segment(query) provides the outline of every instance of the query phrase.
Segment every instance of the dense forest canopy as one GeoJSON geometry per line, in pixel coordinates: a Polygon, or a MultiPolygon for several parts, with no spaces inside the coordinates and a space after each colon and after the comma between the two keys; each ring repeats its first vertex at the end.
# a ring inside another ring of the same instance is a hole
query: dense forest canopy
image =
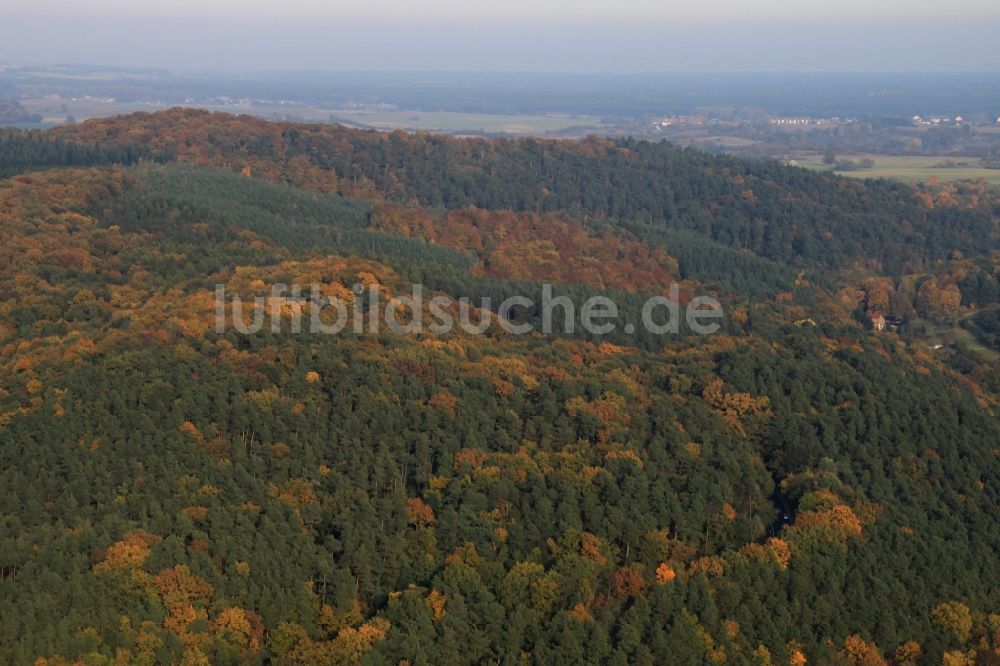
{"type": "Polygon", "coordinates": [[[144,145],[155,153],[201,164],[247,169],[265,178],[319,190],[386,198],[454,209],[468,207],[541,213],[564,210],[587,218],[656,223],[700,233],[719,242],[786,263],[837,267],[860,261],[886,263],[890,270],[919,267],[955,252],[982,254],[989,250],[994,233],[988,201],[962,208],[930,206],[908,186],[884,180],[856,183],[825,174],[765,162],[710,155],[661,142],[591,139],[581,142],[531,139],[506,140],[460,139],[422,133],[359,131],[338,126],[269,123],[255,118],[179,109],[160,114],[139,114],[60,128],[54,134],[60,139],[118,147],[144,145]]]}
{"type": "Polygon", "coordinates": [[[978,184],[908,186],[880,181],[853,182],[774,164],[710,156],[664,144],[627,141],[488,141],[275,123],[185,109],[0,136],[0,286],[0,479],[0,662],[16,664],[522,664],[990,664],[1000,650],[1000,363],[996,358],[996,194],[978,184]],[[727,319],[715,336],[562,335],[340,333],[215,331],[214,284],[244,296],[265,296],[275,283],[319,284],[350,299],[354,283],[373,285],[388,298],[416,282],[453,297],[536,295],[544,282],[579,302],[593,294],[611,294],[627,314],[677,281],[684,298],[708,292],[722,301],[727,319]],[[893,331],[871,330],[875,311],[930,327],[952,322],[981,345],[935,351],[908,323],[893,331]]]}

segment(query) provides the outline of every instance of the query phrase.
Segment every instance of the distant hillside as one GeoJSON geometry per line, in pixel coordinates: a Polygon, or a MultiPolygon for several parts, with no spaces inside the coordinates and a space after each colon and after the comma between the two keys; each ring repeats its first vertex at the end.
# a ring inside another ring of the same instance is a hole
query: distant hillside
{"type": "Polygon", "coordinates": [[[158,156],[243,171],[258,177],[316,190],[457,209],[467,207],[540,213],[563,211],[584,218],[669,227],[695,232],[728,246],[751,251],[763,257],[798,266],[844,267],[859,262],[876,264],[893,273],[917,270],[956,253],[986,254],[996,239],[990,200],[979,197],[975,206],[927,207],[912,187],[887,181],[857,182],[780,165],[705,154],[660,143],[592,138],[581,142],[529,139],[493,141],[413,134],[353,130],[339,126],[272,123],[249,117],[176,109],[166,112],[96,120],[51,131],[48,135],[63,140],[119,147],[142,145],[158,156]]]}
{"type": "Polygon", "coordinates": [[[42,119],[39,116],[32,114],[19,103],[14,100],[0,98],[0,125],[5,124],[14,124],[34,122],[38,122],[42,119]]]}

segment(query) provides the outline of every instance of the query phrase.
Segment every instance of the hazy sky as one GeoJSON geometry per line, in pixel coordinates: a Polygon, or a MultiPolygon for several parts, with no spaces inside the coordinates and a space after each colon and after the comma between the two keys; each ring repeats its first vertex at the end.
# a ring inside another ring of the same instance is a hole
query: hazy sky
{"type": "Polygon", "coordinates": [[[154,4],[127,0],[31,0],[0,0],[0,62],[78,62],[190,69],[439,69],[621,72],[728,70],[912,70],[945,69],[1000,70],[1000,3],[995,0],[797,0],[697,0],[677,3],[657,0],[506,0],[497,3],[478,0],[359,0],[348,2],[321,0],[176,0],[154,4]]]}
{"type": "MultiPolygon", "coordinates": [[[[145,3],[132,0],[104,0],[100,2],[73,0],[32,0],[32,13],[53,15],[158,16],[192,17],[223,16],[246,16],[323,19],[392,19],[430,17],[441,20],[469,19],[517,21],[590,19],[675,21],[682,20],[787,19],[836,18],[859,20],[878,18],[975,18],[1000,16],[1000,4],[992,0],[784,0],[700,0],[684,2],[657,0],[509,0],[489,2],[478,0],[360,0],[347,2],[334,0],[175,0],[171,2],[145,3]]],[[[12,8],[29,4],[20,1],[2,0],[12,8]]]]}

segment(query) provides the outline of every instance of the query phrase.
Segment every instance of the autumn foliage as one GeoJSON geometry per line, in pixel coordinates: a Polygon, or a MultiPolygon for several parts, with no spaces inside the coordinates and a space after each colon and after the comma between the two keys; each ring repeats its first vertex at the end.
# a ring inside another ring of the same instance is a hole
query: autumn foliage
{"type": "Polygon", "coordinates": [[[661,249],[652,249],[623,232],[608,228],[592,229],[560,215],[542,215],[472,209],[448,212],[443,218],[437,218],[423,209],[386,205],[381,208],[375,223],[377,228],[472,252],[477,255],[481,263],[479,272],[495,278],[518,279],[585,284],[602,289],[612,287],[630,290],[666,291],[678,273],[677,262],[661,249]]]}

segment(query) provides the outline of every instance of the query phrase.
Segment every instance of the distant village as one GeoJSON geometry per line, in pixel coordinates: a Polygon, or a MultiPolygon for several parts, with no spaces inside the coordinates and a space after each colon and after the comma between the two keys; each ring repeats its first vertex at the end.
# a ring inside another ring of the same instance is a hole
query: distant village
{"type": "MultiPolygon", "coordinates": [[[[749,124],[754,125],[767,124],[778,127],[826,127],[850,124],[860,122],[856,118],[794,116],[754,116],[722,118],[704,114],[683,114],[650,118],[649,125],[655,131],[661,131],[669,128],[710,126],[715,127],[737,127],[749,124]]],[[[913,126],[922,127],[976,125],[995,125],[1000,127],[1000,117],[977,122],[970,121],[961,115],[938,115],[925,117],[916,113],[910,120],[913,126]]]]}

